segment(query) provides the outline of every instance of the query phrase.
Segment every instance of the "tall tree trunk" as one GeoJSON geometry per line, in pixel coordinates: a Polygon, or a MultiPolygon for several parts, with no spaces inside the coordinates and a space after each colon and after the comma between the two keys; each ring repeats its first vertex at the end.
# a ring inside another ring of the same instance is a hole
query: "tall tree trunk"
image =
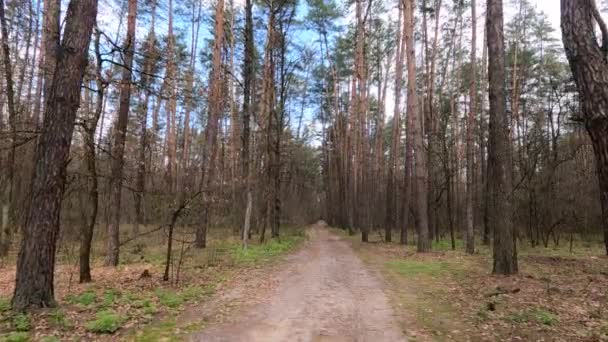
{"type": "Polygon", "coordinates": [[[487,127],[485,118],[486,114],[485,108],[485,91],[487,88],[487,61],[488,57],[487,40],[487,30],[484,28],[484,34],[482,58],[481,85],[481,89],[484,93],[481,97],[480,102],[479,139],[480,153],[479,157],[481,166],[481,185],[479,188],[479,198],[482,204],[483,244],[488,246],[490,243],[489,203],[488,192],[489,194],[488,179],[487,156],[487,142],[486,137],[487,127]]]}
{"type": "Polygon", "coordinates": [[[198,45],[198,40],[200,28],[202,5],[199,1],[197,11],[197,4],[194,3],[192,23],[191,49],[188,75],[186,75],[186,87],[185,110],[183,126],[183,137],[181,145],[182,150],[182,154],[180,162],[180,171],[178,177],[178,191],[184,192],[190,184],[186,184],[188,178],[191,139],[190,132],[190,118],[193,105],[194,91],[194,76],[196,73],[196,60],[198,45]]]}
{"type": "Polygon", "coordinates": [[[43,69],[43,86],[45,98],[49,92],[56,65],[60,52],[60,16],[61,0],[46,0],[44,3],[44,9],[43,46],[45,54],[43,69]]]}
{"type": "Polygon", "coordinates": [[[242,143],[241,160],[242,170],[242,177],[246,184],[246,207],[243,230],[243,247],[247,247],[250,228],[252,209],[253,211],[253,200],[251,178],[251,169],[250,132],[251,111],[252,107],[251,102],[251,97],[254,78],[255,80],[254,57],[254,45],[252,4],[252,0],[246,0],[245,7],[245,24],[244,37],[245,43],[243,75],[243,100],[242,143]]]}
{"type": "Polygon", "coordinates": [[[606,252],[608,256],[608,114],[608,68],[605,63],[608,55],[608,29],[597,8],[595,0],[561,0],[561,19],[562,37],[566,53],[580,97],[582,108],[582,117],[578,119],[583,121],[591,139],[596,159],[596,165],[599,183],[600,197],[602,211],[601,224],[603,228],[606,252]],[[595,33],[595,24],[599,25],[602,36],[602,47],[598,43],[595,33]]]}
{"type": "Polygon", "coordinates": [[[167,188],[171,192],[175,191],[177,176],[177,129],[176,125],[177,99],[176,89],[177,85],[177,67],[175,45],[176,38],[174,32],[173,5],[173,0],[169,0],[168,34],[167,53],[169,57],[167,60],[166,75],[166,88],[168,104],[168,108],[166,108],[165,153],[167,158],[166,177],[167,188]]]}
{"type": "Polygon", "coordinates": [[[503,0],[487,0],[487,15],[486,24],[489,61],[488,75],[489,80],[490,118],[490,137],[488,155],[489,179],[491,186],[492,221],[494,228],[493,273],[498,274],[510,275],[518,272],[516,245],[512,216],[512,207],[511,203],[512,191],[510,152],[509,118],[506,109],[505,68],[505,58],[503,24],[503,0]]]}
{"type": "MultiPolygon", "coordinates": [[[[394,189],[397,183],[397,165],[399,153],[399,146],[401,135],[401,93],[403,85],[403,67],[405,52],[405,39],[402,39],[401,33],[402,31],[403,2],[399,0],[398,11],[398,21],[396,43],[396,55],[394,99],[393,125],[391,135],[391,143],[387,175],[387,185],[386,189],[387,201],[387,207],[385,221],[386,230],[390,230],[395,229],[398,221],[397,202],[397,191],[394,189]]],[[[404,243],[403,233],[400,242],[404,243]]]]}
{"type": "Polygon", "coordinates": [[[1,40],[2,50],[2,57],[5,80],[8,109],[9,136],[8,174],[4,191],[2,208],[0,208],[0,218],[3,223],[0,229],[0,256],[7,255],[12,239],[13,226],[15,222],[14,211],[15,204],[14,201],[15,165],[17,140],[17,114],[15,101],[14,86],[12,71],[12,65],[10,57],[10,51],[8,39],[8,29],[5,14],[4,0],[0,0],[0,27],[2,36],[1,40]]]}
{"type": "Polygon", "coordinates": [[[216,4],[215,15],[214,44],[213,48],[211,78],[209,100],[209,113],[207,125],[204,134],[205,143],[203,153],[203,161],[204,165],[202,170],[201,185],[204,193],[203,200],[202,219],[201,224],[197,227],[195,239],[195,248],[206,248],[206,238],[211,207],[210,188],[214,179],[215,167],[217,152],[217,140],[219,120],[222,113],[223,96],[222,57],[222,52],[224,33],[224,0],[218,0],[216,4]]]}
{"type": "Polygon", "coordinates": [[[465,220],[466,222],[466,252],[472,255],[475,251],[474,221],[473,214],[473,199],[475,191],[473,182],[474,162],[474,158],[473,135],[477,105],[477,87],[476,80],[477,76],[476,67],[477,60],[476,59],[476,0],[471,0],[472,29],[471,38],[470,79],[470,87],[469,91],[470,103],[467,124],[466,157],[467,159],[467,169],[466,204],[465,202],[466,210],[465,220]]]}
{"type": "Polygon", "coordinates": [[[120,89],[119,105],[114,134],[114,142],[112,148],[112,152],[111,173],[109,183],[110,198],[109,209],[109,220],[107,228],[107,244],[105,265],[110,266],[117,266],[119,262],[119,255],[120,235],[119,231],[123,177],[125,147],[127,128],[130,106],[133,58],[135,49],[135,35],[137,8],[137,0],[129,0],[128,5],[128,14],[127,33],[123,47],[124,51],[124,65],[120,89]]]}
{"type": "Polygon", "coordinates": [[[266,229],[269,228],[272,230],[274,214],[274,172],[275,154],[273,153],[274,143],[272,136],[275,130],[276,109],[275,78],[275,61],[274,59],[276,35],[275,30],[276,8],[271,0],[269,7],[266,44],[264,58],[264,65],[262,85],[262,100],[260,113],[264,122],[265,146],[265,199],[264,220],[260,237],[260,241],[264,242],[266,229]]]}
{"type": "Polygon", "coordinates": [[[86,122],[84,133],[84,145],[86,166],[89,178],[87,181],[87,211],[85,217],[85,221],[80,236],[79,265],[80,270],[79,275],[79,279],[80,283],[91,282],[90,261],[91,247],[94,229],[98,211],[98,199],[99,195],[96,165],[96,158],[95,135],[98,123],[102,113],[105,94],[108,83],[102,76],[102,65],[103,61],[100,51],[100,31],[95,31],[96,78],[96,90],[97,94],[95,110],[92,116],[86,122]]]}
{"type": "Polygon", "coordinates": [[[153,0],[151,4],[152,8],[152,19],[145,45],[145,55],[143,63],[143,74],[141,77],[141,85],[144,93],[138,110],[139,122],[139,147],[137,161],[137,168],[135,184],[136,190],[134,201],[135,216],[135,220],[132,233],[133,237],[139,236],[140,226],[145,224],[143,205],[146,188],[146,176],[147,162],[146,151],[148,147],[149,134],[147,129],[148,117],[148,109],[151,92],[149,88],[151,84],[150,76],[153,72],[155,60],[157,58],[155,29],[156,13],[156,2],[153,0]]]}
{"type": "MultiPolygon", "coordinates": [[[[62,53],[57,60],[57,69],[61,72],[55,72],[47,92],[44,120],[44,124],[37,145],[35,157],[35,171],[32,181],[31,195],[27,208],[23,230],[23,237],[17,263],[16,280],[12,308],[19,311],[31,308],[54,306],[54,275],[56,244],[59,231],[59,223],[61,204],[66,178],[66,168],[77,109],[80,101],[80,89],[87,64],[88,48],[93,26],[96,22],[97,0],[72,0],[66,13],[65,27],[61,49],[62,53]]],[[[47,34],[46,39],[55,39],[47,34]]]]}
{"type": "Polygon", "coordinates": [[[406,48],[408,75],[408,92],[407,99],[408,115],[411,116],[413,148],[415,161],[414,172],[416,199],[416,204],[418,223],[418,239],[417,248],[418,252],[428,252],[431,248],[431,242],[429,238],[427,208],[428,210],[427,193],[427,174],[426,155],[423,140],[422,120],[419,110],[418,98],[416,88],[416,65],[414,38],[414,16],[415,0],[405,0],[405,29],[404,34],[406,42],[406,48]]]}
{"type": "MultiPolygon", "coordinates": [[[[437,202],[436,179],[435,179],[437,172],[436,168],[439,150],[437,133],[438,121],[435,108],[435,87],[436,65],[439,37],[439,26],[442,0],[435,0],[435,22],[432,49],[429,56],[428,46],[428,42],[425,42],[425,49],[427,56],[425,65],[427,66],[426,75],[426,83],[427,96],[423,106],[428,121],[425,125],[428,143],[428,166],[427,170],[428,174],[429,200],[428,198],[429,207],[428,211],[429,219],[429,229],[435,229],[435,238],[439,241],[439,226],[437,222],[437,212],[438,206],[437,202]]],[[[427,28],[425,23],[424,27],[425,35],[425,41],[428,40],[426,32],[427,28]]]]}

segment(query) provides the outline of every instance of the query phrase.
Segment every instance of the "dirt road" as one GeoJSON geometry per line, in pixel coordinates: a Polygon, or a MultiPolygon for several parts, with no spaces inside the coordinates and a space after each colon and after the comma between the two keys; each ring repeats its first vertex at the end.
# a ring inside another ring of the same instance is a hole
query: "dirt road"
{"type": "MultiPolygon", "coordinates": [[[[227,323],[208,327],[202,332],[192,336],[192,341],[245,341],[250,342],[261,341],[265,342],[284,341],[363,341],[377,342],[386,341],[394,342],[406,340],[395,321],[393,311],[383,290],[383,284],[358,258],[348,244],[319,223],[310,229],[310,239],[302,249],[290,257],[278,273],[266,275],[276,278],[276,286],[264,293],[261,301],[246,308],[227,323]]],[[[256,288],[249,288],[252,293],[256,293],[256,288]]]]}

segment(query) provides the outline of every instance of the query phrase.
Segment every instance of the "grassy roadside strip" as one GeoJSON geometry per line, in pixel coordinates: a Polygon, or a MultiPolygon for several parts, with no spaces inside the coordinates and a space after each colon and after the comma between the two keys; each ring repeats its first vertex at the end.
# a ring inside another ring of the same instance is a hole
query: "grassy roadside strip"
{"type": "Polygon", "coordinates": [[[333,230],[350,243],[356,253],[371,270],[379,273],[385,281],[387,294],[394,308],[401,327],[407,333],[409,341],[497,341],[502,340],[543,341],[608,341],[608,265],[599,245],[591,245],[585,241],[578,241],[571,254],[567,245],[552,248],[530,247],[523,243],[519,246],[519,275],[506,277],[491,275],[491,251],[488,246],[479,246],[476,254],[468,255],[463,252],[462,242],[457,240],[457,249],[453,252],[448,242],[434,243],[432,253],[419,254],[415,252],[415,246],[402,246],[397,243],[383,243],[377,236],[376,241],[364,244],[359,241],[360,235],[350,236],[342,230],[333,230]]]}

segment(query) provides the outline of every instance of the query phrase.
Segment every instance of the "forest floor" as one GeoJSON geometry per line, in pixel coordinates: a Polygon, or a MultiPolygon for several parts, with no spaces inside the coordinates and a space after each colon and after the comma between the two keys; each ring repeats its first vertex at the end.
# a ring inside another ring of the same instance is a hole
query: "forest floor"
{"type": "Polygon", "coordinates": [[[55,296],[58,302],[57,307],[26,314],[15,314],[10,311],[10,297],[13,291],[15,272],[14,254],[9,260],[0,260],[0,342],[43,341],[47,342],[62,341],[183,341],[193,332],[201,330],[208,322],[219,321],[235,304],[226,301],[223,293],[248,279],[260,279],[263,283],[265,274],[282,263],[284,256],[299,248],[305,239],[305,229],[283,229],[281,238],[272,240],[264,244],[252,240],[249,248],[245,251],[229,229],[219,229],[209,232],[208,248],[196,250],[178,242],[192,239],[191,236],[176,236],[176,245],[174,249],[174,265],[171,269],[171,281],[162,281],[166,248],[164,234],[151,235],[137,242],[125,245],[121,250],[121,263],[119,267],[104,267],[101,256],[102,244],[95,245],[92,272],[93,282],[88,284],[78,284],[78,259],[77,248],[70,243],[60,248],[55,276],[55,296]],[[202,307],[210,314],[204,317],[196,314],[202,307]]]}
{"type": "Polygon", "coordinates": [[[14,281],[14,266],[0,266],[0,341],[184,341],[372,341],[608,341],[608,261],[599,244],[576,241],[571,254],[567,246],[558,248],[532,248],[520,243],[519,256],[520,275],[510,277],[491,276],[491,250],[485,246],[479,246],[476,255],[466,255],[459,240],[454,252],[446,241],[434,243],[432,253],[416,254],[415,247],[382,242],[380,234],[373,234],[371,243],[361,243],[359,235],[350,236],[343,231],[319,223],[306,229],[286,230],[280,239],[261,245],[254,242],[246,252],[242,250],[238,241],[225,229],[221,235],[213,235],[206,250],[185,250],[179,285],[161,281],[164,251],[161,236],[123,249],[123,261],[119,268],[105,268],[98,259],[93,270],[94,283],[77,285],[76,257],[68,251],[62,251],[56,278],[56,295],[60,306],[27,315],[12,314],[8,309],[14,281]],[[141,277],[146,269],[151,276],[141,277]]]}
{"type": "Polygon", "coordinates": [[[531,248],[523,243],[519,243],[519,274],[511,277],[491,276],[492,265],[491,250],[486,246],[479,246],[476,254],[471,256],[464,253],[463,241],[458,241],[456,250],[452,251],[448,241],[434,242],[433,253],[415,254],[415,246],[409,245],[405,248],[397,243],[384,243],[379,235],[370,243],[360,243],[360,235],[348,236],[343,230],[333,230],[348,240],[358,256],[371,268],[380,271],[387,285],[386,292],[402,327],[411,341],[608,341],[608,262],[599,243],[576,242],[571,254],[567,246],[545,248],[541,247],[531,248]]]}

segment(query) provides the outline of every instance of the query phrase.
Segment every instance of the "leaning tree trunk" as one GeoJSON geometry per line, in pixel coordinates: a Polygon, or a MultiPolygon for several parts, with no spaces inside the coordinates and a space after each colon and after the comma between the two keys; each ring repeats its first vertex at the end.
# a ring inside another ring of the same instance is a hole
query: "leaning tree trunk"
{"type": "Polygon", "coordinates": [[[97,0],[72,0],[67,10],[63,40],[60,48],[62,52],[57,61],[57,69],[61,72],[55,72],[47,92],[44,121],[36,149],[35,160],[35,173],[32,180],[31,193],[25,217],[21,247],[17,263],[16,282],[12,304],[13,309],[18,310],[51,306],[55,304],[54,295],[54,275],[56,246],[59,229],[60,209],[66,181],[66,169],[77,110],[80,104],[80,90],[87,63],[88,50],[92,29],[96,21],[97,7],[97,0]]]}
{"type": "Polygon", "coordinates": [[[566,53],[580,96],[582,108],[582,120],[590,136],[595,153],[602,211],[601,223],[603,228],[606,252],[608,256],[608,67],[606,63],[608,56],[608,29],[597,8],[595,0],[561,0],[561,20],[562,36],[566,53]],[[599,25],[602,36],[602,46],[599,45],[595,32],[596,24],[599,25]]]}
{"type": "Polygon", "coordinates": [[[98,212],[98,200],[99,196],[97,172],[96,167],[96,158],[95,135],[99,120],[103,111],[103,105],[105,97],[105,91],[108,85],[107,81],[103,79],[102,72],[102,65],[103,61],[101,55],[99,45],[101,32],[96,31],[95,40],[95,50],[97,66],[96,69],[96,80],[97,92],[96,107],[93,116],[88,121],[85,126],[84,139],[85,161],[88,174],[87,187],[87,214],[80,236],[79,265],[80,270],[79,277],[80,284],[92,281],[90,266],[90,261],[91,247],[94,229],[98,212]]]}
{"type": "Polygon", "coordinates": [[[503,24],[503,0],[488,0],[486,25],[489,60],[488,74],[489,78],[490,123],[490,137],[488,153],[488,164],[490,175],[489,179],[491,183],[492,221],[494,226],[493,273],[498,274],[510,275],[518,272],[517,258],[514,231],[511,214],[511,188],[510,143],[508,127],[509,118],[506,109],[505,68],[505,58],[503,24]]]}

